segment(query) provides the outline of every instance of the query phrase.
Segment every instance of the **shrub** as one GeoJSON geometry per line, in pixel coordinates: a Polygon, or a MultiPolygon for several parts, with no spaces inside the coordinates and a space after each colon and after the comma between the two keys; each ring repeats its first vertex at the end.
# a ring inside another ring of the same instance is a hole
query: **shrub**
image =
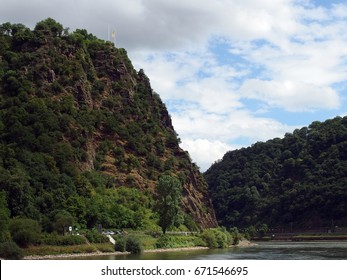
{"type": "Polygon", "coordinates": [[[40,237],[41,231],[41,229],[37,221],[31,219],[21,218],[11,219],[9,226],[13,241],[14,241],[21,247],[28,247],[29,245],[33,245],[39,243],[41,236],[40,237]]]}
{"type": "Polygon", "coordinates": [[[86,238],[90,241],[88,242],[95,243],[105,243],[109,242],[109,240],[107,236],[100,234],[94,231],[90,231],[85,234],[86,238]]]}
{"type": "Polygon", "coordinates": [[[215,234],[214,233],[212,230],[205,230],[202,234],[202,238],[206,243],[207,247],[212,248],[217,248],[218,246],[215,234]]]}
{"type": "Polygon", "coordinates": [[[22,258],[22,254],[21,250],[16,243],[12,242],[3,242],[5,243],[0,243],[0,257],[2,258],[14,260],[20,259],[22,258]]]}
{"type": "Polygon", "coordinates": [[[242,237],[237,228],[235,227],[231,229],[232,243],[232,245],[238,245],[240,240],[242,239],[242,237]]]}
{"type": "Polygon", "coordinates": [[[231,237],[229,233],[225,230],[221,229],[210,229],[206,230],[202,233],[201,238],[205,241],[207,246],[210,248],[227,248],[229,245],[231,241],[231,237]]]}
{"type": "Polygon", "coordinates": [[[174,235],[176,236],[168,235],[162,235],[161,237],[157,239],[156,246],[156,248],[179,248],[190,247],[201,246],[205,246],[205,242],[202,241],[200,237],[195,236],[191,235],[185,236],[187,235],[174,235]]]}
{"type": "Polygon", "coordinates": [[[229,240],[227,232],[223,232],[218,230],[215,230],[215,234],[218,247],[219,248],[227,248],[229,245],[230,240],[229,240]]]}
{"type": "Polygon", "coordinates": [[[86,243],[85,239],[81,236],[75,236],[77,235],[69,236],[63,236],[55,234],[47,234],[42,237],[41,243],[47,245],[66,246],[77,245],[81,245],[86,243]]]}
{"type": "Polygon", "coordinates": [[[250,240],[256,235],[256,228],[253,226],[248,227],[245,231],[245,237],[250,240]]]}
{"type": "Polygon", "coordinates": [[[171,247],[170,243],[171,245],[171,239],[170,237],[166,235],[162,235],[157,241],[156,243],[156,247],[159,248],[169,248],[171,247]]]}
{"type": "Polygon", "coordinates": [[[134,237],[128,237],[126,241],[126,251],[127,251],[133,254],[140,254],[142,251],[142,247],[140,242],[139,239],[138,239],[134,237]]]}
{"type": "Polygon", "coordinates": [[[126,239],[122,236],[118,236],[115,240],[116,244],[115,242],[115,251],[124,252],[126,251],[126,239]]]}
{"type": "Polygon", "coordinates": [[[64,210],[60,211],[54,216],[54,226],[55,230],[63,235],[65,235],[65,233],[72,224],[74,224],[74,219],[70,213],[64,210]]]}

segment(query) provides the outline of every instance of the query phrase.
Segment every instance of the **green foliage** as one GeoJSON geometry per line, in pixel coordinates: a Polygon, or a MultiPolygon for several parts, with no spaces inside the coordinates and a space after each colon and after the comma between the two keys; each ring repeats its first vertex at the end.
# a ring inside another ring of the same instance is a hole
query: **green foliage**
{"type": "Polygon", "coordinates": [[[10,221],[9,226],[9,227],[13,241],[14,241],[21,247],[27,247],[30,245],[34,245],[39,243],[41,236],[41,228],[38,222],[34,220],[25,218],[15,218],[10,221]]]}
{"type": "Polygon", "coordinates": [[[109,240],[107,236],[97,233],[99,232],[93,231],[88,231],[85,236],[87,236],[86,237],[90,243],[105,243],[109,242],[109,240]]]}
{"type": "Polygon", "coordinates": [[[163,235],[159,237],[156,243],[156,247],[159,248],[170,248],[172,247],[171,243],[171,239],[170,236],[166,235],[163,235]]]}
{"type": "Polygon", "coordinates": [[[185,216],[184,214],[184,222],[183,222],[185,226],[186,226],[189,231],[194,232],[199,230],[199,228],[194,220],[190,215],[186,214],[185,216]]]}
{"type": "Polygon", "coordinates": [[[164,234],[166,235],[161,235],[157,240],[155,244],[156,249],[157,248],[179,248],[190,247],[201,246],[205,246],[204,242],[198,237],[194,235],[174,235],[164,234]]]}
{"type": "Polygon", "coordinates": [[[12,242],[2,242],[4,243],[0,243],[0,258],[8,259],[13,260],[17,260],[22,259],[22,252],[21,250],[16,243],[12,242]]]}
{"type": "Polygon", "coordinates": [[[117,236],[115,239],[115,251],[124,252],[126,251],[126,238],[123,236],[117,236]]]}
{"type": "Polygon", "coordinates": [[[37,23],[34,30],[39,33],[42,32],[46,34],[50,34],[54,36],[61,36],[64,30],[62,25],[51,18],[48,18],[44,20],[37,23]]]}
{"type": "Polygon", "coordinates": [[[74,219],[72,215],[68,212],[64,210],[60,211],[54,216],[54,229],[59,233],[65,235],[65,234],[69,229],[70,226],[73,226],[74,222],[74,219]]]}
{"type": "Polygon", "coordinates": [[[168,175],[162,175],[159,179],[157,186],[156,191],[158,197],[157,199],[156,210],[159,215],[159,226],[161,227],[164,234],[169,227],[175,224],[175,222],[179,216],[179,212],[181,204],[182,189],[181,182],[175,177],[168,175]]]}
{"type": "Polygon", "coordinates": [[[200,237],[205,241],[207,246],[210,248],[226,248],[231,245],[231,239],[230,232],[229,234],[226,230],[220,229],[206,229],[208,230],[204,230],[200,237]]]}
{"type": "Polygon", "coordinates": [[[347,149],[347,117],[339,117],[323,122],[314,122],[308,127],[297,129],[292,133],[287,133],[283,139],[276,138],[263,143],[257,143],[249,147],[227,153],[220,162],[215,163],[204,175],[208,183],[217,217],[221,224],[230,227],[247,228],[251,226],[255,227],[257,233],[249,232],[248,235],[262,235],[266,233],[267,228],[280,227],[287,230],[307,228],[330,227],[333,220],[334,226],[344,226],[347,220],[347,191],[346,187],[347,149]]]}
{"type": "Polygon", "coordinates": [[[10,234],[9,230],[8,225],[10,218],[9,216],[10,212],[7,207],[7,203],[5,195],[5,192],[1,191],[0,192],[0,243],[5,242],[10,240],[10,234]]]}
{"type": "Polygon", "coordinates": [[[66,246],[79,245],[85,244],[86,242],[86,240],[81,236],[71,235],[63,236],[59,235],[52,233],[54,234],[46,234],[42,236],[40,243],[44,245],[66,246]]]}
{"type": "Polygon", "coordinates": [[[242,239],[242,236],[239,231],[238,228],[234,227],[230,229],[230,232],[232,240],[232,245],[238,245],[240,240],[242,239]]]}
{"type": "Polygon", "coordinates": [[[139,254],[143,252],[142,246],[138,238],[131,236],[129,236],[126,240],[126,251],[131,253],[132,254],[139,254]]]}
{"type": "Polygon", "coordinates": [[[124,252],[126,251],[131,253],[134,254],[140,254],[143,250],[140,240],[137,237],[133,236],[126,236],[128,237],[122,236],[119,236],[115,237],[115,239],[116,243],[115,244],[115,251],[124,252]]]}
{"type": "Polygon", "coordinates": [[[253,226],[249,226],[249,227],[245,229],[245,232],[246,238],[250,240],[251,239],[256,236],[257,231],[255,227],[253,226]]]}

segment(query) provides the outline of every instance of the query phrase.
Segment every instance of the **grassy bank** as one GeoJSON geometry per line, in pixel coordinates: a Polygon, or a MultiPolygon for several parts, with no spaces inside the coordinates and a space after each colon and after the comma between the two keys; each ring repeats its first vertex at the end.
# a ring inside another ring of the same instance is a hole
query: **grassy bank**
{"type": "MultiPolygon", "coordinates": [[[[22,248],[23,255],[24,257],[31,256],[64,255],[79,254],[104,253],[114,253],[115,251],[114,245],[110,243],[89,243],[75,245],[43,245],[31,246],[27,248],[22,248]]],[[[188,248],[200,246],[204,245],[201,240],[198,236],[191,235],[185,236],[171,236],[166,239],[166,242],[160,244],[161,238],[159,237],[154,237],[144,233],[139,232],[128,235],[138,239],[144,251],[151,250],[159,249],[180,248],[188,248]]]]}
{"type": "Polygon", "coordinates": [[[114,247],[111,243],[104,243],[100,244],[89,244],[77,245],[57,246],[49,245],[31,246],[22,250],[24,257],[29,256],[39,256],[54,255],[75,254],[79,254],[102,253],[111,253],[115,252],[114,247]]]}
{"type": "Polygon", "coordinates": [[[79,236],[78,240],[79,244],[69,244],[67,236],[62,242],[61,237],[54,236],[54,238],[46,237],[46,243],[28,247],[22,249],[24,257],[32,256],[36,256],[86,254],[114,253],[130,251],[134,253],[126,243],[130,240],[137,245],[132,244],[132,248],[136,246],[141,248],[136,248],[137,252],[151,251],[156,250],[163,250],[191,248],[225,248],[231,245],[237,244],[241,236],[236,237],[223,229],[209,229],[201,233],[187,234],[177,233],[164,235],[157,233],[150,233],[135,231],[122,235],[112,235],[116,242],[116,246],[108,242],[103,242],[104,235],[100,236],[96,234],[91,235],[79,236]],[[58,240],[60,244],[55,244],[58,240]]]}

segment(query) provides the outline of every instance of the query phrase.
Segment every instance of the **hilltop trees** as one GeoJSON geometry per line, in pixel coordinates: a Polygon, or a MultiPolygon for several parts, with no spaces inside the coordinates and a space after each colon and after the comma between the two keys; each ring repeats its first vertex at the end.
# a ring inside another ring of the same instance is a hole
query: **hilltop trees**
{"type": "Polygon", "coordinates": [[[314,122],[310,126],[295,130],[293,133],[287,133],[283,139],[276,138],[263,143],[259,142],[247,148],[229,152],[224,156],[222,161],[214,164],[205,174],[205,175],[220,224],[229,227],[244,227],[255,226],[259,232],[265,232],[269,226],[291,229],[300,228],[328,227],[345,224],[347,220],[347,126],[347,117],[338,117],[324,122],[314,122]]]}

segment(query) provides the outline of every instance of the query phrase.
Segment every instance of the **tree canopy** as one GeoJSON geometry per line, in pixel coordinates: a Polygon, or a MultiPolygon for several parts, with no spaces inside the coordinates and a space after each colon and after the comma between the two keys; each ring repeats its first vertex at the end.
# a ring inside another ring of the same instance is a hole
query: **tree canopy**
{"type": "Polygon", "coordinates": [[[179,217],[179,213],[181,206],[182,189],[181,182],[176,177],[169,175],[162,175],[159,179],[156,190],[157,195],[157,199],[156,210],[159,215],[159,225],[162,229],[163,233],[165,234],[167,229],[175,223],[179,217]]]}
{"type": "Polygon", "coordinates": [[[313,122],[310,126],[297,129],[292,133],[287,133],[283,139],[278,138],[263,142],[256,143],[250,147],[228,152],[221,161],[214,164],[204,175],[209,185],[209,189],[219,222],[223,225],[230,227],[244,227],[266,224],[270,227],[280,227],[289,229],[340,226],[346,225],[347,221],[347,117],[338,117],[324,122],[313,122]]]}

